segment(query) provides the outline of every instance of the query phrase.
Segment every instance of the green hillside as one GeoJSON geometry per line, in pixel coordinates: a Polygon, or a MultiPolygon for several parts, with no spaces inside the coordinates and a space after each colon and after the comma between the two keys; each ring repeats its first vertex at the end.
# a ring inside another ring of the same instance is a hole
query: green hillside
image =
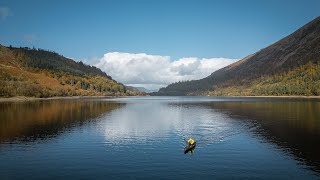
{"type": "Polygon", "coordinates": [[[285,73],[257,78],[257,79],[247,84],[234,86],[230,85],[223,85],[215,87],[214,90],[210,91],[203,92],[202,96],[203,95],[224,96],[270,96],[268,95],[277,96],[288,96],[292,95],[313,96],[320,96],[320,65],[318,64],[309,63],[300,67],[285,73]]]}

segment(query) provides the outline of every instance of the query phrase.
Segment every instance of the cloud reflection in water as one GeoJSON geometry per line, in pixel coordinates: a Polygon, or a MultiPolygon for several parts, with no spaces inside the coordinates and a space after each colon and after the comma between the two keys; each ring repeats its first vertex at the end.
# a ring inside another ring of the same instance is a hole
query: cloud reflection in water
{"type": "Polygon", "coordinates": [[[239,132],[239,124],[227,116],[205,105],[197,103],[179,102],[166,102],[168,103],[153,101],[141,101],[138,103],[134,103],[127,102],[127,105],[122,108],[112,112],[106,117],[103,125],[106,141],[118,144],[135,142],[136,143],[144,143],[147,141],[160,141],[168,139],[170,137],[176,138],[177,141],[181,141],[185,138],[194,137],[200,144],[205,145],[220,141],[239,132]]]}

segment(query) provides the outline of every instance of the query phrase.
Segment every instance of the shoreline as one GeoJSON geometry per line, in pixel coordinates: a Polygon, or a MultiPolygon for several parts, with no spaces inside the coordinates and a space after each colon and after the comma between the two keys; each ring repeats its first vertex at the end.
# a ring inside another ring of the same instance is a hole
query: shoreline
{"type": "MultiPolygon", "coordinates": [[[[22,102],[31,101],[48,100],[61,100],[66,99],[64,100],[71,99],[69,100],[76,99],[92,99],[109,98],[116,98],[120,96],[74,96],[64,97],[60,96],[54,97],[42,98],[32,97],[20,96],[16,96],[14,97],[10,97],[6,98],[4,97],[0,97],[0,103],[3,102],[22,102]]],[[[126,97],[125,95],[124,97],[126,97]]]]}
{"type": "MultiPolygon", "coordinates": [[[[62,96],[43,98],[32,97],[20,96],[16,96],[14,97],[7,97],[9,98],[4,97],[0,97],[0,103],[3,102],[24,102],[29,101],[48,100],[64,100],[87,99],[102,99],[106,98],[109,99],[113,98],[130,97],[138,97],[136,96],[78,96],[62,97],[62,96]]],[[[285,98],[306,99],[320,99],[320,96],[203,96],[201,97],[205,97],[228,98],[285,98]]],[[[163,96],[158,96],[161,97],[163,96]]]]}
{"type": "Polygon", "coordinates": [[[227,97],[238,98],[236,97],[243,98],[290,98],[305,99],[320,99],[320,96],[298,96],[294,95],[296,96],[207,96],[210,97],[227,97]]]}

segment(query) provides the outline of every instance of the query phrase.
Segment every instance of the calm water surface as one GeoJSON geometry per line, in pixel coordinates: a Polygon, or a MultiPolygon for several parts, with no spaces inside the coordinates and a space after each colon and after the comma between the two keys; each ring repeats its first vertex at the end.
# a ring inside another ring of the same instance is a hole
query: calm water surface
{"type": "Polygon", "coordinates": [[[320,101],[307,99],[234,98],[186,97],[135,97],[133,98],[68,100],[51,100],[28,102],[0,103],[0,179],[126,179],[148,179],[152,178],[171,179],[256,178],[263,179],[320,179],[320,101]],[[198,145],[193,153],[183,154],[184,138],[194,137],[198,145]]]}

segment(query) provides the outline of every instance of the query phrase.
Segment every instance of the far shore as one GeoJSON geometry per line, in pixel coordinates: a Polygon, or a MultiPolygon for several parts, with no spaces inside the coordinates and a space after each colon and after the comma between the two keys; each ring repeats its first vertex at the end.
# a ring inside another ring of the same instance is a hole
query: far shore
{"type": "MultiPolygon", "coordinates": [[[[129,97],[137,97],[135,96],[77,96],[63,97],[61,96],[44,98],[30,97],[21,96],[18,96],[14,97],[10,97],[6,98],[4,97],[0,97],[0,102],[19,102],[28,101],[47,100],[51,100],[68,99],[72,100],[73,99],[93,99],[110,98],[129,97]]],[[[320,99],[320,96],[206,96],[209,97],[216,97],[235,98],[288,98],[307,99],[320,99]]]]}

